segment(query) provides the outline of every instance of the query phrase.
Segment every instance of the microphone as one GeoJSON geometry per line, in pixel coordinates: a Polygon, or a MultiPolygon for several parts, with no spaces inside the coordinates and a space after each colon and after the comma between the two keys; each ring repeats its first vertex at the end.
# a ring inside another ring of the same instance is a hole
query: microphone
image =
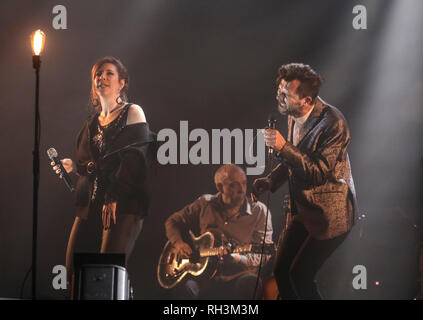
{"type": "MultiPolygon", "coordinates": [[[[268,124],[267,129],[274,129],[276,128],[276,124],[277,120],[276,117],[274,113],[270,113],[268,117],[268,124]]],[[[274,150],[272,147],[268,147],[268,158],[269,160],[273,159],[274,155],[274,150]]]]}
{"type": "Polygon", "coordinates": [[[72,192],[74,191],[74,187],[73,186],[70,178],[63,166],[61,162],[57,157],[58,157],[58,153],[57,152],[54,148],[51,148],[47,150],[47,154],[50,159],[55,163],[55,165],[59,166],[60,172],[60,177],[64,179],[63,180],[70,191],[72,192]]]}

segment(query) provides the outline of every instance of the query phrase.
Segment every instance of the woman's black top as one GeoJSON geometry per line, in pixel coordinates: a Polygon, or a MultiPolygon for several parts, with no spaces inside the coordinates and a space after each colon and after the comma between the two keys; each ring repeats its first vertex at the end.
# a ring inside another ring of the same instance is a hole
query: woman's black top
{"type": "Polygon", "coordinates": [[[142,216],[148,215],[149,200],[146,183],[148,169],[155,156],[156,134],[151,131],[147,123],[139,123],[126,125],[130,104],[127,104],[120,112],[117,118],[105,126],[101,126],[98,121],[98,114],[88,119],[78,135],[77,144],[77,170],[80,176],[76,188],[76,198],[77,216],[86,219],[89,213],[100,213],[104,203],[116,201],[116,215],[125,214],[134,214],[142,216]]]}

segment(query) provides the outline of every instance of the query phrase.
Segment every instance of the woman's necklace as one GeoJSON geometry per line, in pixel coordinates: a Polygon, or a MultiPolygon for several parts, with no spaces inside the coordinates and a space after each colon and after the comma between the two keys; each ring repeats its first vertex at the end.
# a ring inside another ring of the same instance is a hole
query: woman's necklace
{"type": "Polygon", "coordinates": [[[115,108],[109,112],[111,114],[118,110],[122,109],[125,105],[124,104],[120,105],[120,106],[115,108]]]}
{"type": "MultiPolygon", "coordinates": [[[[124,104],[118,107],[115,107],[114,109],[109,112],[109,116],[110,115],[116,111],[118,111],[122,109],[126,104],[124,104]]],[[[109,123],[102,126],[104,127],[108,125],[110,123],[114,121],[114,118],[111,122],[110,120],[109,123]]],[[[101,121],[105,121],[106,119],[103,115],[102,118],[103,120],[101,121]]],[[[98,117],[101,117],[101,113],[100,116],[98,117]]]]}

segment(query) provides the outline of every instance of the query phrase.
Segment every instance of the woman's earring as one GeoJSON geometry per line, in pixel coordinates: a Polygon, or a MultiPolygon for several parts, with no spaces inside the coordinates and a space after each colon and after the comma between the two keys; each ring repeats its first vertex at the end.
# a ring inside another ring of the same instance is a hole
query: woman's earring
{"type": "Polygon", "coordinates": [[[119,95],[116,99],[116,103],[119,104],[119,105],[124,103],[123,99],[120,93],[119,94],[119,95]]]}

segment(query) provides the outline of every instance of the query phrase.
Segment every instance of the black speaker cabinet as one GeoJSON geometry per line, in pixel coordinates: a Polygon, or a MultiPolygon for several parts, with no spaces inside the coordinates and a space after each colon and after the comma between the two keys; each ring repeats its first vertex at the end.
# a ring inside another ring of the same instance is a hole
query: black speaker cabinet
{"type": "Polygon", "coordinates": [[[112,261],[119,263],[124,261],[124,254],[122,259],[121,255],[93,254],[75,254],[75,270],[73,282],[73,300],[130,300],[130,287],[128,274],[126,268],[120,265],[111,263],[112,261]]]}

